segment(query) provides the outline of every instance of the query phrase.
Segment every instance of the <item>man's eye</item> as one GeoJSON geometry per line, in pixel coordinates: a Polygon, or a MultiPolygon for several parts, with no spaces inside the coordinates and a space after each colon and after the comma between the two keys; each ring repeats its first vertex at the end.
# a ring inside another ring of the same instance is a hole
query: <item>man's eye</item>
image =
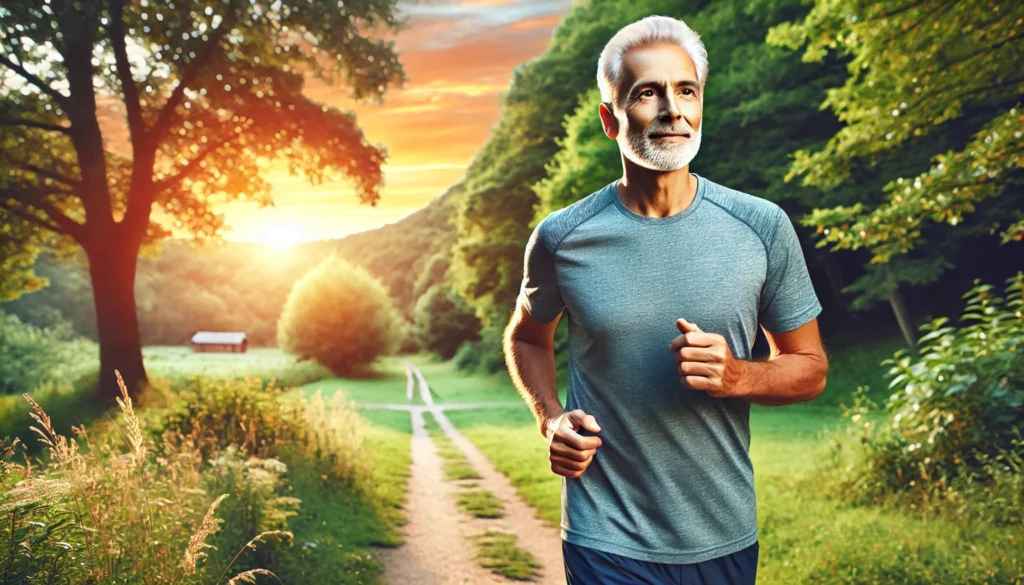
{"type": "Polygon", "coordinates": [[[693,90],[689,88],[682,88],[681,87],[680,92],[690,92],[689,96],[690,95],[693,95],[693,90]]]}
{"type": "Polygon", "coordinates": [[[653,97],[654,95],[654,91],[650,89],[646,89],[648,90],[643,90],[640,95],[642,97],[653,97]]]}

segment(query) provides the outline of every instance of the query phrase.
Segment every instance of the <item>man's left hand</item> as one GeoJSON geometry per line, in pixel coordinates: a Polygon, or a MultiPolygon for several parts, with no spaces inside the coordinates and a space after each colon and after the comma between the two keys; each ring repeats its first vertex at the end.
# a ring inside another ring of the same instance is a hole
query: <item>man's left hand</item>
{"type": "Polygon", "coordinates": [[[734,357],[725,339],[722,335],[702,331],[697,325],[681,318],[675,322],[681,334],[671,342],[669,350],[673,352],[681,376],[680,381],[691,389],[702,391],[715,398],[733,397],[741,395],[741,382],[743,375],[743,361],[734,357]]]}

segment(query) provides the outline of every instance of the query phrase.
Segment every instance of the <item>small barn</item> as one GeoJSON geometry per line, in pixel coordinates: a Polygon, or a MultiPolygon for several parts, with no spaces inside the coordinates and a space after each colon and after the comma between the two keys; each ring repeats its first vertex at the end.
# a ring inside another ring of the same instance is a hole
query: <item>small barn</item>
{"type": "Polygon", "coordinates": [[[245,332],[219,332],[202,331],[195,333],[191,340],[192,347],[194,352],[216,352],[245,353],[247,349],[247,341],[245,332]]]}

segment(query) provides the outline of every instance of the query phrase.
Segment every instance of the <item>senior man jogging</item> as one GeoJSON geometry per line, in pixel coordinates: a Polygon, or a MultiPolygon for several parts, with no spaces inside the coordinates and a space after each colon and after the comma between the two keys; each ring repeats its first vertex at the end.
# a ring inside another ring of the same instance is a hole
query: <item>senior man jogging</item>
{"type": "Polygon", "coordinates": [[[598,84],[603,98],[599,113],[606,135],[619,143],[624,176],[581,200],[547,215],[536,227],[527,243],[521,293],[504,338],[505,356],[513,382],[534,413],[548,445],[552,471],[563,476],[561,530],[566,578],[570,585],[654,584],[737,585],[755,583],[759,545],[749,426],[750,403],[780,405],[809,400],[824,390],[828,365],[815,320],[821,311],[792,222],[776,203],[724,186],[688,170],[699,148],[708,59],[698,35],[678,19],[651,16],[623,28],[608,42],[598,60],[598,84]],[[563,409],[555,388],[554,332],[563,311],[568,314],[569,349],[567,403],[563,409]],[[751,361],[751,351],[760,324],[770,344],[770,360],[751,361]]]}

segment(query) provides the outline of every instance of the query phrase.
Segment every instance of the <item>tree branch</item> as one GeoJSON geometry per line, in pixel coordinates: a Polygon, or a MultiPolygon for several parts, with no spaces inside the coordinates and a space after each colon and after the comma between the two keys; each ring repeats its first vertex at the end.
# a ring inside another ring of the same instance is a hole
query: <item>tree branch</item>
{"type": "Polygon", "coordinates": [[[188,178],[204,159],[218,149],[239,136],[240,135],[232,133],[218,141],[212,142],[194,158],[187,163],[181,170],[174,175],[154,184],[156,194],[157,193],[177,187],[184,179],[188,178]]]}
{"type": "Polygon", "coordinates": [[[174,89],[159,113],[157,119],[152,128],[152,134],[156,143],[167,132],[170,127],[175,108],[180,104],[187,88],[211,58],[213,51],[225,34],[231,27],[234,19],[229,17],[234,14],[233,1],[228,8],[228,15],[224,18],[219,27],[212,32],[208,41],[198,53],[196,58],[190,61],[181,74],[178,85],[174,89]]]}
{"type": "Polygon", "coordinates": [[[912,2],[907,5],[894,10],[891,12],[887,13],[883,11],[878,15],[872,18],[866,19],[860,22],[867,22],[888,19],[919,6],[932,2],[934,0],[920,0],[922,1],[912,2]]]}
{"type": "Polygon", "coordinates": [[[70,218],[44,199],[46,195],[57,193],[70,195],[70,193],[32,187],[27,188],[7,189],[0,191],[0,207],[30,222],[61,235],[68,235],[80,242],[85,235],[84,226],[70,218]],[[9,201],[16,201],[22,204],[34,207],[42,211],[48,216],[50,221],[45,220],[26,211],[9,205],[9,201]],[[23,202],[19,197],[28,199],[23,202]]]}
{"type": "Polygon", "coordinates": [[[24,210],[6,205],[0,201],[0,208],[6,212],[21,218],[30,223],[59,235],[66,235],[64,231],[57,225],[24,210]]]}
{"type": "Polygon", "coordinates": [[[50,131],[60,132],[70,137],[71,131],[70,127],[60,126],[26,119],[16,118],[9,118],[7,119],[0,119],[0,126],[25,126],[50,131]]]}
{"type": "Polygon", "coordinates": [[[27,81],[52,98],[67,111],[69,103],[69,98],[51,87],[38,77],[29,72],[22,66],[13,62],[4,55],[0,54],[0,64],[1,64],[14,71],[27,81]]]}
{"type": "Polygon", "coordinates": [[[952,1],[948,1],[939,4],[935,9],[922,15],[914,24],[903,29],[908,32],[913,32],[915,28],[921,24],[926,20],[935,16],[941,12],[943,12],[956,3],[952,1]]]}
{"type": "Polygon", "coordinates": [[[124,95],[129,130],[135,158],[139,158],[138,151],[142,146],[147,134],[145,124],[142,116],[138,88],[134,81],[126,49],[124,25],[123,20],[123,0],[111,0],[111,23],[109,28],[110,38],[114,52],[117,71],[124,95]]]}
{"type": "Polygon", "coordinates": [[[10,163],[17,167],[57,181],[62,183],[74,189],[79,187],[80,183],[61,174],[32,164],[18,159],[8,158],[10,163]]]}

